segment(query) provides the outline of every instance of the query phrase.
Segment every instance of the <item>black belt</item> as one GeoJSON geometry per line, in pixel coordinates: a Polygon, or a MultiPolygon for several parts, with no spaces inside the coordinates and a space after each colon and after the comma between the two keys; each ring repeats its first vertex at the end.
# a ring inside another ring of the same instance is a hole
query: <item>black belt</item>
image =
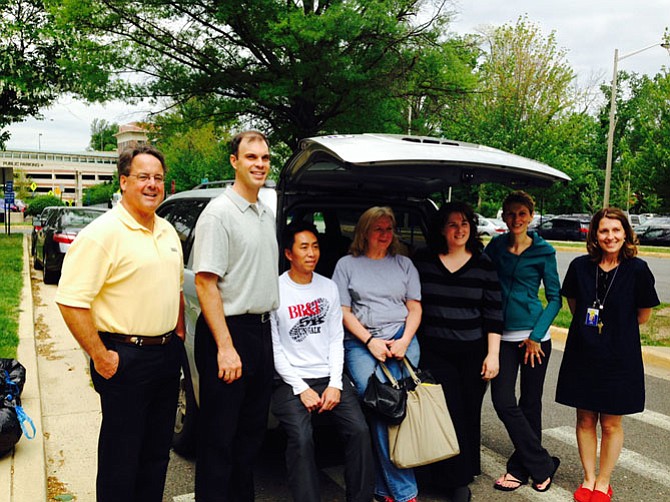
{"type": "Polygon", "coordinates": [[[170,341],[175,331],[173,330],[162,335],[156,336],[150,336],[130,335],[106,332],[99,332],[100,335],[106,337],[111,340],[122,343],[131,344],[138,346],[144,346],[165,345],[170,341]]]}
{"type": "Polygon", "coordinates": [[[265,312],[260,314],[242,314],[240,315],[226,316],[232,319],[236,319],[242,321],[253,322],[266,323],[270,321],[270,312],[265,312]]]}

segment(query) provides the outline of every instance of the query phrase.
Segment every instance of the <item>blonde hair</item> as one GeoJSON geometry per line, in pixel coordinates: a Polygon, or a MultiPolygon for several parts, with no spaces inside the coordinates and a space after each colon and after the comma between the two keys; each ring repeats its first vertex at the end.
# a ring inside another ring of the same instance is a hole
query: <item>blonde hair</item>
{"type": "Polygon", "coordinates": [[[359,256],[363,255],[367,252],[368,248],[367,236],[372,226],[381,218],[389,218],[394,229],[392,242],[387,252],[392,256],[396,255],[399,251],[400,245],[398,238],[395,232],[396,222],[395,216],[391,208],[386,206],[383,207],[375,206],[366,210],[360,217],[356,225],[354,232],[354,237],[349,249],[350,254],[354,256],[359,256]]]}

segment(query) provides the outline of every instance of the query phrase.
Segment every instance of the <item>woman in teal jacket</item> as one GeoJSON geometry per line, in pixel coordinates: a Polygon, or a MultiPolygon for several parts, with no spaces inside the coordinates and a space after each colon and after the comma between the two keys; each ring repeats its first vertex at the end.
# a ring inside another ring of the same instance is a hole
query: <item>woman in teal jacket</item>
{"type": "Polygon", "coordinates": [[[543,388],[551,347],[550,326],[561,307],[560,285],[554,248],[534,232],[528,232],[528,225],[533,220],[534,202],[531,196],[518,190],[507,196],[503,203],[503,219],[508,226],[509,232],[495,238],[490,242],[485,251],[496,265],[501,286],[504,327],[500,351],[500,368],[498,377],[492,381],[491,390],[493,403],[499,417],[505,426],[515,449],[507,464],[507,472],[495,481],[494,488],[503,491],[512,491],[527,483],[530,476],[533,489],[542,492],[548,490],[560,462],[559,458],[550,456],[541,443],[541,417],[543,388]],[[538,295],[541,282],[544,283],[547,306],[543,307],[538,295]],[[520,372],[521,394],[518,400],[515,392],[517,376],[520,372]]]}

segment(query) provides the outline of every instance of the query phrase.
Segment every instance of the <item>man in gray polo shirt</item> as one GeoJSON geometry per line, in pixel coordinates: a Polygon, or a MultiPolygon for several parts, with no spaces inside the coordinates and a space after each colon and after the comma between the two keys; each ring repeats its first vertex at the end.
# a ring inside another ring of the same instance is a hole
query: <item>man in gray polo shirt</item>
{"type": "Polygon", "coordinates": [[[194,258],[195,284],[202,312],[197,322],[195,340],[195,358],[200,378],[200,418],[196,465],[195,496],[199,502],[222,501],[254,501],[253,465],[262,442],[267,419],[272,388],[273,366],[269,312],[278,307],[278,248],[276,240],[274,214],[257,196],[270,170],[270,158],[267,138],[259,131],[245,131],[232,140],[230,161],[235,171],[235,183],[210,203],[199,218],[195,231],[194,258]]]}

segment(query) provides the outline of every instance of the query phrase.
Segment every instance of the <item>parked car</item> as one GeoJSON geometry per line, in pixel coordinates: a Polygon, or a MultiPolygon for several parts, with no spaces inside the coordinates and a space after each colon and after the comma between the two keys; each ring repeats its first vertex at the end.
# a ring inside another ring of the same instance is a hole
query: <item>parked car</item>
{"type": "Polygon", "coordinates": [[[538,227],[543,223],[555,217],[555,215],[547,213],[548,214],[543,214],[535,213],[533,219],[527,228],[530,230],[537,231],[538,227]]]}
{"type": "Polygon", "coordinates": [[[92,221],[104,213],[105,209],[89,207],[58,207],[52,211],[44,223],[42,229],[38,234],[35,255],[35,268],[42,268],[44,284],[56,284],[60,276],[64,256],[79,232],[92,221]]]}
{"type": "Polygon", "coordinates": [[[639,243],[642,245],[665,246],[670,246],[670,224],[657,224],[651,223],[638,233],[639,243]]]}
{"type": "Polygon", "coordinates": [[[557,216],[541,224],[536,230],[540,236],[547,240],[572,241],[585,241],[587,238],[588,230],[590,222],[590,218],[583,216],[557,216]]]}
{"type": "MultiPolygon", "coordinates": [[[[48,218],[49,214],[54,210],[63,206],[46,206],[38,216],[33,217],[32,223],[31,244],[31,255],[34,259],[36,251],[36,246],[39,234],[42,230],[44,224],[48,218]]],[[[38,270],[42,268],[40,267],[38,270]]]]}
{"type": "Polygon", "coordinates": [[[647,219],[644,214],[629,214],[628,217],[630,224],[635,228],[646,223],[647,219]]]}
{"type": "MultiPolygon", "coordinates": [[[[374,205],[387,205],[393,207],[397,220],[397,231],[406,254],[411,255],[416,248],[424,247],[428,221],[437,210],[437,205],[429,196],[438,193],[446,194],[450,186],[466,183],[507,183],[518,186],[534,185],[549,186],[556,181],[566,182],[570,179],[567,175],[544,164],[486,147],[434,138],[392,135],[359,134],[316,137],[302,140],[297,150],[281,170],[276,192],[268,187],[261,190],[260,197],[276,209],[278,236],[289,222],[296,220],[313,222],[319,231],[321,255],[317,271],[330,278],[338,259],[347,253],[356,222],[363,211],[374,205]]],[[[156,212],[173,224],[181,240],[184,253],[184,283],[186,334],[185,355],[173,444],[177,452],[187,454],[193,451],[193,440],[196,427],[199,384],[193,353],[195,325],[200,310],[195,290],[191,256],[195,225],[199,216],[210,200],[222,193],[224,189],[206,187],[173,195],[164,201],[156,212]]],[[[279,253],[281,271],[287,268],[283,253],[279,253]]]]}
{"type": "Polygon", "coordinates": [[[10,204],[10,211],[15,212],[25,212],[26,207],[27,207],[23,200],[19,199],[14,199],[14,202],[10,204]]]}
{"type": "Polygon", "coordinates": [[[506,225],[503,221],[495,219],[486,218],[478,214],[478,220],[477,233],[480,235],[491,236],[495,236],[506,232],[508,229],[506,225]]]}

